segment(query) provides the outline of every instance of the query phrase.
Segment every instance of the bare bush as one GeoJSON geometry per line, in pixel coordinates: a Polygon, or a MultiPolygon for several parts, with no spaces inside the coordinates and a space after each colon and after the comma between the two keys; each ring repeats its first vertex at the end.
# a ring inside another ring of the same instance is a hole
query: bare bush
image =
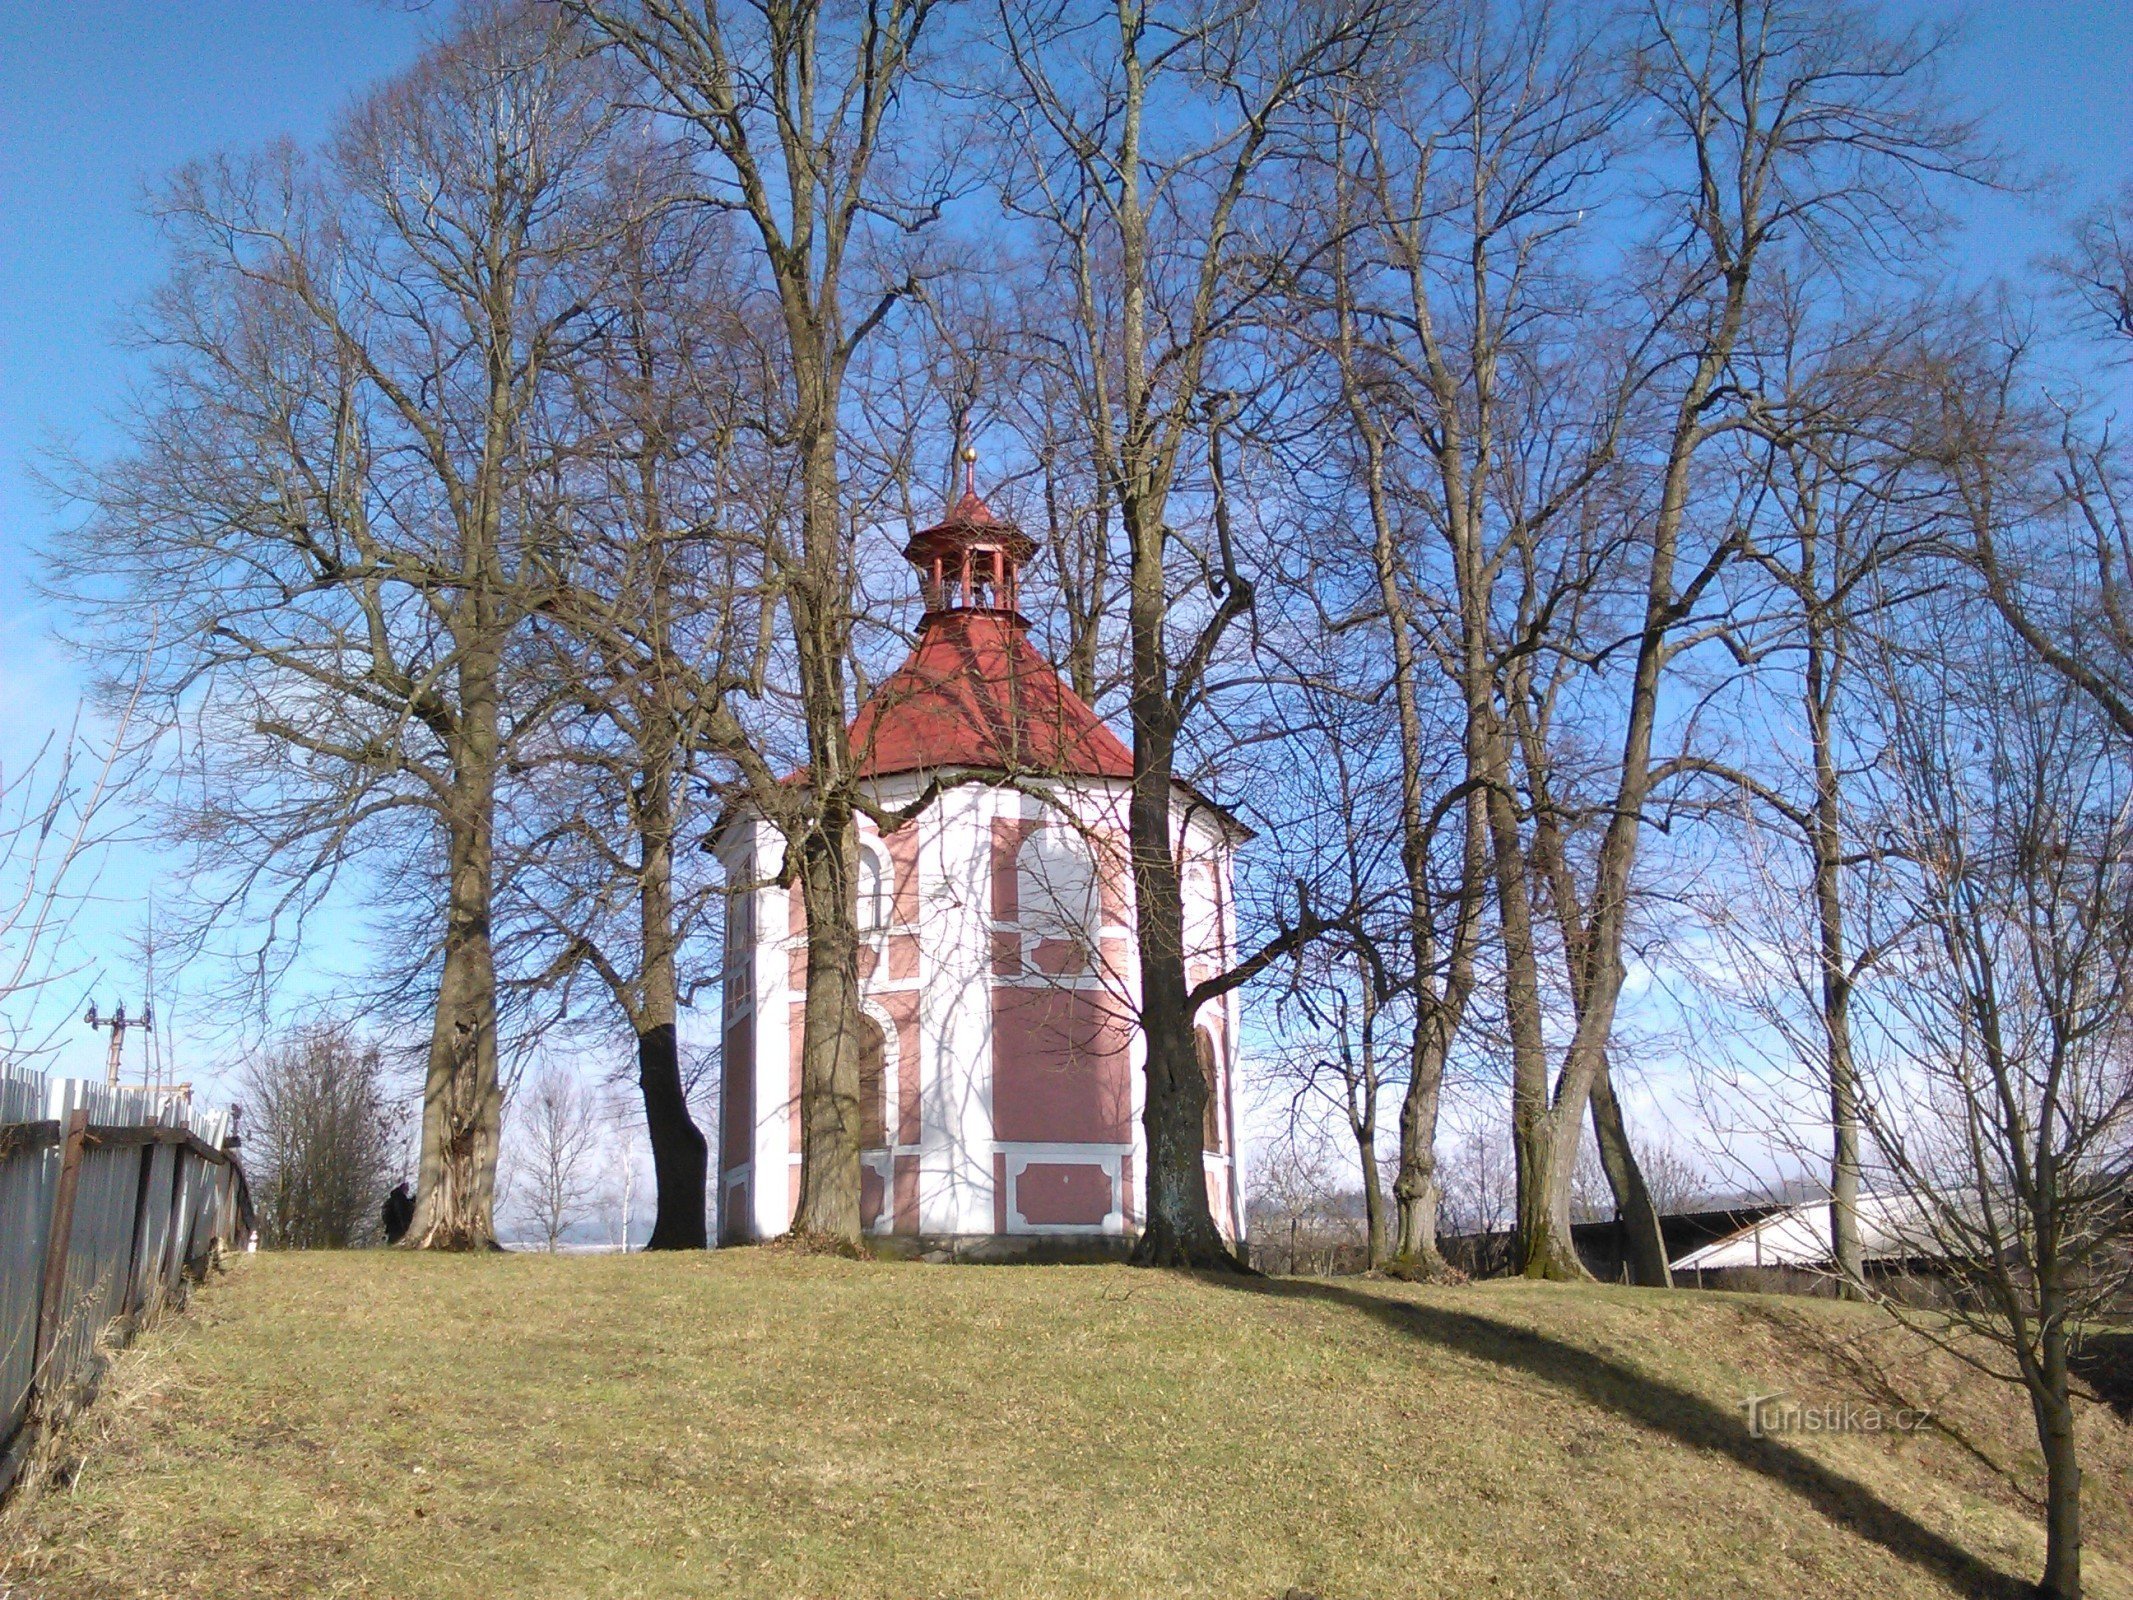
{"type": "Polygon", "coordinates": [[[345,1248],[379,1242],[382,1200],[400,1162],[406,1111],[388,1095],[379,1048],[342,1024],[324,1023],[301,1028],[277,1041],[245,1066],[239,1078],[246,1116],[246,1159],[263,1242],[272,1249],[345,1248]]]}

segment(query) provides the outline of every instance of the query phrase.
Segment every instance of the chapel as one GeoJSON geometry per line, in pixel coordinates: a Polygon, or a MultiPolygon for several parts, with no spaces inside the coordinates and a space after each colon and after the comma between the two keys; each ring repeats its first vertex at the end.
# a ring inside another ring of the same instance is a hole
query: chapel
{"type": "MultiPolygon", "coordinates": [[[[863,1225],[910,1250],[984,1259],[1055,1248],[1092,1252],[1129,1246],[1144,1213],[1143,1044],[1134,1016],[1139,987],[1126,839],[1132,753],[1037,650],[1016,604],[1034,541],[993,513],[975,491],[974,452],[965,451],[965,493],[941,520],[907,542],[926,606],[910,656],[861,706],[849,730],[859,774],[884,810],[905,808],[943,779],[924,812],[885,836],[863,818],[859,898],[866,1032],[862,1045],[863,1225]]],[[[799,1068],[807,939],[799,890],[775,886],[784,840],[766,819],[743,808],[725,818],[711,841],[729,881],[716,1194],[720,1242],[766,1239],[790,1228],[800,1184],[799,1068]]],[[[1191,982],[1228,965],[1234,943],[1231,854],[1250,834],[1223,809],[1180,782],[1172,806],[1183,879],[1191,982]]],[[[1238,1021],[1235,993],[1201,1012],[1197,1044],[1209,1091],[1203,1159],[1211,1211],[1232,1243],[1242,1237],[1241,1189],[1232,1088],[1238,1021]]]]}

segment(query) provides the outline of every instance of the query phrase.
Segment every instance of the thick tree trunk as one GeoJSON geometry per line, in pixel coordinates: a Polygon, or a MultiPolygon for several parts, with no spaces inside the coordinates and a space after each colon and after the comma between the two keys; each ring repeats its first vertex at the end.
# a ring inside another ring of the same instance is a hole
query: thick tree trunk
{"type": "MultiPolygon", "coordinates": [[[[807,982],[801,1058],[802,1168],[794,1229],[804,1235],[857,1248],[861,1237],[860,1199],[863,1132],[860,1087],[860,983],[854,909],[857,836],[851,815],[831,812],[803,844],[800,884],[807,915],[807,982]]],[[[1187,1060],[1193,1059],[1187,1028],[1187,1060]]]]}
{"type": "Polygon", "coordinates": [[[1129,811],[1129,834],[1136,898],[1137,945],[1141,967],[1141,1024],[1147,1050],[1144,1121],[1148,1158],[1146,1221],[1132,1257],[1138,1265],[1238,1269],[1241,1265],[1221,1237],[1209,1204],[1203,1152],[1206,1088],[1196,1052],[1184,961],[1181,887],[1174,855],[1168,743],[1159,735],[1149,740],[1136,739],[1136,776],[1129,811]]]}
{"type": "MultiPolygon", "coordinates": [[[[1505,1013],[1512,1057],[1512,1135],[1515,1164],[1514,1270],[1524,1276],[1573,1282],[1590,1277],[1575,1253],[1570,1229],[1569,1184],[1576,1140],[1564,1141],[1556,1125],[1565,1108],[1551,1104],[1537,957],[1531,911],[1528,861],[1512,796],[1510,768],[1500,728],[1472,735],[1483,741],[1475,769],[1487,775],[1492,860],[1504,970],[1505,1013]]],[[[1568,1111],[1574,1136],[1584,1120],[1582,1099],[1568,1111]]]]}
{"type": "Polygon", "coordinates": [[[495,976],[490,938],[490,903],[492,879],[491,806],[483,783],[483,794],[466,796],[466,817],[449,830],[449,895],[442,971],[426,1068],[417,1212],[404,1243],[419,1248],[480,1249],[494,1246],[494,1178],[501,1131],[502,1099],[498,1068],[495,976]]]}
{"type": "Polygon", "coordinates": [[[677,942],[672,901],[673,819],[673,773],[664,749],[656,751],[641,774],[635,801],[641,852],[639,868],[640,949],[643,968],[635,1016],[639,1084],[655,1175],[655,1221],[646,1249],[704,1249],[709,1244],[706,1217],[708,1143],[690,1114],[680,1064],[678,1037],[677,942]]]}
{"type": "Polygon", "coordinates": [[[1588,1280],[1591,1276],[1575,1250],[1569,1199],[1569,1169],[1574,1159],[1574,1143],[1570,1157],[1560,1155],[1562,1141],[1555,1134],[1558,1112],[1551,1111],[1524,1127],[1515,1127],[1517,1223],[1513,1254],[1517,1270],[1525,1277],[1564,1282],[1588,1280]]]}
{"type": "Polygon", "coordinates": [[[655,1173],[656,1205],[654,1226],[644,1248],[650,1250],[704,1249],[708,1244],[706,1213],[708,1142],[690,1115],[680,1067],[677,1030],[672,1021],[653,1025],[637,1035],[638,1073],[655,1173]]]}
{"type": "Polygon", "coordinates": [[[1399,1163],[1393,1191],[1397,1207],[1397,1235],[1387,1269],[1400,1276],[1434,1278],[1448,1275],[1448,1267],[1437,1244],[1437,1216],[1440,1198],[1434,1142],[1439,1119],[1444,1062],[1442,1029],[1417,1016],[1409,1082],[1402,1101],[1399,1122],[1399,1163]]]}
{"type": "MultiPolygon", "coordinates": [[[[1366,447],[1368,498],[1372,515],[1374,568],[1388,633],[1400,737],[1402,861],[1407,895],[1407,936],[1416,997],[1407,1082],[1401,1108],[1398,1170],[1394,1189],[1399,1211],[1397,1244],[1390,1258],[1380,1258],[1378,1237],[1373,1233],[1372,1263],[1404,1276],[1439,1277],[1447,1270],[1434,1238],[1437,1203],[1434,1144],[1449,1038],[1460,1022],[1471,977],[1471,910],[1463,905],[1460,925],[1454,936],[1451,970],[1440,993],[1437,984],[1436,930],[1429,878],[1429,824],[1423,801],[1423,736],[1418,697],[1416,652],[1407,603],[1405,575],[1384,485],[1384,438],[1355,378],[1351,315],[1344,305],[1341,322],[1344,393],[1352,420],[1366,447]]],[[[1471,895],[1480,862],[1476,805],[1468,800],[1463,895],[1471,895]]]]}
{"type": "Polygon", "coordinates": [[[2081,1495],[2082,1477],[2074,1431],[2074,1417],[2069,1394],[2067,1337],[2063,1327],[2053,1325],[2044,1333],[2040,1377],[2030,1388],[2039,1440],[2046,1467],[2047,1558],[2039,1592],[2049,1600],[2078,1600],[2081,1593],[2081,1495]]]}
{"type": "Polygon", "coordinates": [[[1644,1287],[1671,1288],[1672,1280],[1659,1216],[1634,1155],[1607,1066],[1603,1063],[1592,1088],[1592,1121],[1604,1169],[1612,1191],[1625,1246],[1624,1256],[1633,1283],[1644,1287]]]}

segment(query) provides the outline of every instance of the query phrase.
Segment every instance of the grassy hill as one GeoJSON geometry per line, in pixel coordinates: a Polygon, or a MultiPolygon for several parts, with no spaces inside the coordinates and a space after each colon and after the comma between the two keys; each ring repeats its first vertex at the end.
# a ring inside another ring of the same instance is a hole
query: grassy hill
{"type": "MultiPolygon", "coordinates": [[[[822,1260],[754,1250],[701,1257],[431,1258],[382,1253],[249,1257],[126,1355],[72,1449],[63,1484],[18,1504],[1,1533],[0,1596],[408,1596],[1282,1596],[1898,1596],[2011,1594],[2042,1553],[2025,1412],[1861,1308],[1745,1297],[1501,1284],[1435,1290],[1362,1282],[1209,1282],[1112,1268],[951,1268],[822,1260]],[[1945,1425],[1920,1434],[1751,1438],[1741,1400],[1778,1390],[1806,1401],[1930,1405],[1945,1425]]],[[[2133,1595],[2128,1428],[2098,1407],[2087,1418],[2091,1582],[2099,1595],[2133,1595]]]]}

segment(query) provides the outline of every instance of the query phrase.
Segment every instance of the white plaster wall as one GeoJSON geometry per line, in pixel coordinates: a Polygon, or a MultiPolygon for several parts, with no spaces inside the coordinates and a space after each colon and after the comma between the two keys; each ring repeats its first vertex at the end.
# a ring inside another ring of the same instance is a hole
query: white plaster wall
{"type": "MultiPolygon", "coordinates": [[[[919,888],[919,1036],[916,1067],[920,1107],[919,1230],[928,1234],[990,1234],[994,1225],[991,1059],[992,823],[996,819],[1048,820],[1069,812],[1083,827],[1125,841],[1129,789],[1121,782],[1083,780],[1051,787],[1048,799],[981,782],[950,787],[917,819],[919,888]]],[[[751,1183],[754,1233],[761,1238],[784,1232],[789,1225],[792,1109],[789,1105],[792,1006],[803,997],[790,986],[789,890],[763,884],[753,894],[755,1105],[751,1183]]],[[[1234,959],[1235,910],[1228,892],[1232,846],[1208,812],[1181,804],[1176,811],[1182,844],[1214,861],[1223,890],[1211,902],[1187,905],[1188,922],[1216,916],[1224,964],[1234,959]]],[[[730,824],[717,851],[730,879],[768,878],[783,855],[783,840],[767,822],[743,815],[730,824]]],[[[1130,1050],[1134,1215],[1145,1216],[1145,1041],[1136,1030],[1130,1050]]],[[[1235,1166],[1238,998],[1234,992],[1219,1002],[1228,1050],[1228,1155],[1219,1159],[1234,1206],[1242,1186],[1235,1166]]],[[[1132,930],[1132,883],[1125,876],[1123,925],[1106,920],[1101,937],[1116,942],[1124,967],[1106,981],[1130,1009],[1139,992],[1138,958],[1132,930]]],[[[874,798],[887,809],[909,804],[923,790],[916,775],[878,784],[874,798]]]]}

